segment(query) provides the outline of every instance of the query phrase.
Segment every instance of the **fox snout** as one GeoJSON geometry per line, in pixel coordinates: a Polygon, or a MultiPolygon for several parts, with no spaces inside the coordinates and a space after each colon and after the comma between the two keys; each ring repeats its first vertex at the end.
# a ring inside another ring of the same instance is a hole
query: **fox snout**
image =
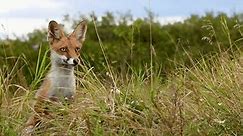
{"type": "Polygon", "coordinates": [[[68,57],[64,55],[59,55],[57,52],[53,51],[51,53],[51,57],[52,61],[54,64],[55,65],[64,65],[75,66],[79,64],[80,63],[80,59],[77,57],[68,57]]]}
{"type": "Polygon", "coordinates": [[[64,55],[60,55],[59,57],[62,61],[61,62],[62,64],[67,65],[75,66],[80,63],[80,62],[79,58],[75,57],[76,58],[72,57],[67,57],[64,55]]]}
{"type": "Polygon", "coordinates": [[[80,60],[77,58],[67,58],[65,62],[70,65],[76,66],[76,65],[80,63],[80,60]]]}

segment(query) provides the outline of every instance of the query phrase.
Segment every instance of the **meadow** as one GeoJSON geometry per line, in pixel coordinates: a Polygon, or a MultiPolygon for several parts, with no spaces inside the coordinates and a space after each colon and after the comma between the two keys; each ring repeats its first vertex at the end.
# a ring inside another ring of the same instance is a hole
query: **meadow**
{"type": "MultiPolygon", "coordinates": [[[[222,13],[218,14],[208,13],[204,16],[193,15],[184,21],[162,26],[155,19],[153,13],[148,12],[148,18],[139,18],[134,20],[130,14],[125,14],[118,17],[112,13],[108,12],[98,21],[94,14],[90,17],[82,16],[74,19],[68,15],[64,16],[63,23],[75,25],[80,20],[85,17],[88,21],[87,41],[81,51],[82,63],[76,68],[77,92],[74,102],[59,104],[47,104],[48,108],[52,113],[53,119],[43,118],[43,122],[36,128],[35,135],[93,135],[97,136],[116,135],[120,136],[151,135],[157,136],[166,135],[210,135],[214,136],[225,135],[243,135],[243,117],[242,113],[243,99],[243,69],[242,42],[243,38],[242,27],[243,22],[241,14],[236,14],[230,17],[222,13]]],[[[14,40],[8,39],[1,39],[0,45],[0,135],[6,136],[19,135],[26,121],[33,111],[34,95],[50,66],[49,53],[49,48],[46,38],[46,29],[40,29],[28,34],[28,38],[24,39],[18,38],[14,40]]]]}

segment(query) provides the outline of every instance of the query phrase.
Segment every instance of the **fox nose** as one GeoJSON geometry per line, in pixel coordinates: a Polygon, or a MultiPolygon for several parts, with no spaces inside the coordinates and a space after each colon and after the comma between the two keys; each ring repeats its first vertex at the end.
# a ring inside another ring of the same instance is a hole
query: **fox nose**
{"type": "Polygon", "coordinates": [[[78,63],[79,65],[79,59],[77,58],[67,58],[67,61],[66,61],[68,64],[76,66],[78,63]]]}
{"type": "Polygon", "coordinates": [[[76,67],[77,64],[79,64],[79,59],[75,58],[73,61],[73,63],[76,67]]]}

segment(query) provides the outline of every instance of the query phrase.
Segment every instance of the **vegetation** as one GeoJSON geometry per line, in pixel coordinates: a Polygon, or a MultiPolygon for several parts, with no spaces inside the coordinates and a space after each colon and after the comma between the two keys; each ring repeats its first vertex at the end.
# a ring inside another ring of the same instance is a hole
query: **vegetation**
{"type": "MultiPolygon", "coordinates": [[[[36,129],[36,134],[41,135],[155,135],[243,135],[242,125],[243,75],[242,42],[242,22],[241,15],[236,14],[230,17],[222,13],[217,15],[209,13],[204,16],[193,15],[184,21],[163,26],[156,22],[151,12],[148,18],[133,20],[130,14],[121,15],[117,19],[113,14],[108,12],[99,22],[94,15],[87,17],[82,16],[77,19],[72,19],[68,15],[64,17],[64,24],[75,24],[82,18],[89,20],[87,38],[85,45],[82,50],[82,64],[76,69],[77,81],[77,95],[75,101],[70,104],[53,104],[49,105],[54,117],[53,119],[43,119],[43,123],[36,129]]],[[[35,91],[39,86],[49,67],[49,49],[46,40],[46,29],[36,30],[29,34],[27,39],[1,40],[0,59],[0,135],[19,135],[23,125],[33,111],[32,107],[35,91]]]]}

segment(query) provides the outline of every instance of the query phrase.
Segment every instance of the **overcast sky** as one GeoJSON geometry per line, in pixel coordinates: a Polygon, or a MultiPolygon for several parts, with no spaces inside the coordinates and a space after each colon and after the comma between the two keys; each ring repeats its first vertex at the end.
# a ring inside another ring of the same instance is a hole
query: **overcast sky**
{"type": "MultiPolygon", "coordinates": [[[[77,16],[80,14],[88,14],[94,11],[99,17],[107,11],[120,12],[125,12],[130,10],[134,17],[145,17],[146,13],[145,8],[149,9],[149,0],[0,0],[0,38],[3,38],[7,36],[13,37],[13,32],[18,36],[24,35],[29,32],[33,31],[33,29],[47,27],[48,21],[54,19],[58,21],[62,20],[63,15],[68,14],[72,16],[77,16]]],[[[243,12],[243,1],[239,0],[150,0],[151,10],[159,16],[159,20],[163,23],[173,21],[179,21],[193,14],[197,14],[202,15],[207,11],[220,12],[225,12],[230,15],[234,13],[239,13],[243,12]]]]}

